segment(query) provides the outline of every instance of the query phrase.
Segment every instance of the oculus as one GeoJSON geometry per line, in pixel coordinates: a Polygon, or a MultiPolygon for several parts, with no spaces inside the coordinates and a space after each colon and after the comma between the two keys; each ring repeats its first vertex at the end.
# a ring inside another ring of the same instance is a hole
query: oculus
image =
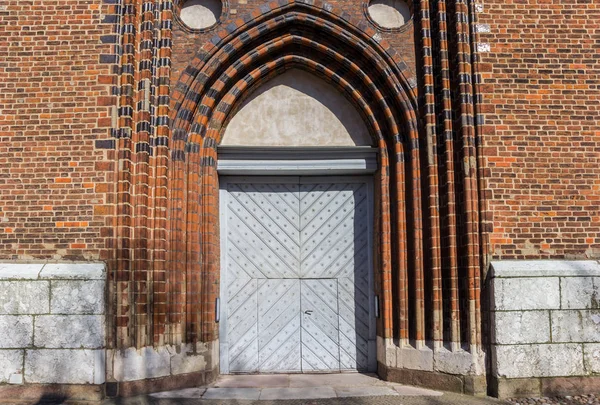
{"type": "Polygon", "coordinates": [[[204,29],[209,28],[217,23],[221,17],[222,9],[222,2],[218,0],[189,0],[184,2],[181,7],[180,16],[181,21],[188,27],[192,29],[204,29]]]}
{"type": "Polygon", "coordinates": [[[368,13],[371,20],[381,27],[388,29],[392,29],[401,27],[407,23],[411,18],[412,14],[411,9],[407,2],[402,0],[372,0],[368,6],[368,13]]]}

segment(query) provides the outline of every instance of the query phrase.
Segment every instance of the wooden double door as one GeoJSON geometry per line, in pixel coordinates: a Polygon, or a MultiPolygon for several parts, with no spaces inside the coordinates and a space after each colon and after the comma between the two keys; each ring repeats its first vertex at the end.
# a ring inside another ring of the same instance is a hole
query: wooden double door
{"type": "Polygon", "coordinates": [[[222,269],[221,282],[222,312],[220,329],[221,335],[221,369],[223,373],[278,373],[303,372],[376,371],[374,314],[372,276],[372,205],[369,179],[362,178],[266,177],[222,178],[221,209],[222,235],[222,269]]]}

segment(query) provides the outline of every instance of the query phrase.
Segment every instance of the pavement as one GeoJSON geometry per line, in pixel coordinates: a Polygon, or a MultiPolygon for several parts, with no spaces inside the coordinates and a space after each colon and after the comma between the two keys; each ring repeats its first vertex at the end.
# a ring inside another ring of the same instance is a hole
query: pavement
{"type": "Polygon", "coordinates": [[[209,386],[157,393],[131,398],[120,398],[103,401],[102,405],[262,405],[443,405],[448,404],[465,405],[508,404],[506,402],[491,398],[470,396],[431,390],[382,381],[376,375],[362,374],[293,374],[289,375],[256,375],[222,376],[214,383],[209,386]]]}

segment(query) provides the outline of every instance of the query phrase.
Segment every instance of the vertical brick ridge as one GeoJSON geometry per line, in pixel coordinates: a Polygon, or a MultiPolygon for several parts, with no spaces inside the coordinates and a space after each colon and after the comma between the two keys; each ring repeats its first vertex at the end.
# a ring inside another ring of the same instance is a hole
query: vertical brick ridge
{"type": "Polygon", "coordinates": [[[484,158],[485,138],[482,132],[482,127],[485,123],[481,107],[483,99],[482,86],[482,79],[479,70],[480,61],[477,5],[474,0],[468,0],[470,23],[471,45],[471,63],[473,83],[473,90],[475,145],[475,151],[477,170],[476,176],[477,186],[477,215],[479,238],[478,250],[479,267],[474,274],[475,304],[477,335],[476,341],[481,344],[483,340],[482,330],[481,301],[482,284],[486,278],[489,261],[489,236],[488,227],[492,220],[488,216],[488,207],[486,195],[488,189],[485,171],[487,166],[484,158]]]}
{"type": "Polygon", "coordinates": [[[118,97],[117,104],[117,124],[113,131],[116,141],[117,165],[117,201],[118,205],[116,229],[117,241],[116,250],[117,257],[114,277],[116,297],[114,346],[118,348],[132,346],[133,327],[132,315],[134,302],[131,267],[131,246],[133,242],[132,228],[133,222],[133,208],[135,203],[132,199],[132,178],[133,172],[131,135],[134,123],[133,119],[135,83],[135,41],[137,28],[136,19],[136,9],[134,0],[121,0],[119,4],[120,14],[120,24],[121,48],[120,53],[118,97]]]}
{"type": "Polygon", "coordinates": [[[153,111],[151,127],[153,131],[150,145],[153,149],[154,161],[151,178],[154,182],[153,186],[152,217],[151,228],[153,232],[152,262],[154,275],[152,285],[152,330],[153,334],[152,341],[154,345],[172,343],[165,338],[166,330],[166,317],[168,316],[167,271],[169,244],[167,233],[168,189],[169,127],[169,105],[170,73],[172,46],[172,31],[173,9],[171,0],[161,0],[155,12],[155,29],[152,84],[153,111]]]}
{"type": "Polygon", "coordinates": [[[131,188],[134,202],[132,212],[132,238],[130,270],[133,276],[131,285],[132,305],[132,317],[129,330],[132,345],[136,347],[143,347],[148,345],[147,315],[148,311],[148,290],[151,285],[148,256],[148,172],[150,156],[149,144],[151,113],[150,103],[151,91],[153,36],[154,2],[150,0],[136,0],[136,21],[134,60],[135,65],[133,107],[133,125],[131,133],[131,148],[133,176],[131,188]]]}
{"type": "Polygon", "coordinates": [[[427,228],[430,251],[423,280],[425,289],[421,288],[418,275],[409,284],[417,291],[409,296],[410,316],[416,311],[414,324],[410,326],[409,335],[419,346],[419,339],[450,342],[453,350],[459,350],[467,343],[476,350],[481,341],[480,306],[479,216],[479,188],[476,141],[474,103],[474,90],[471,84],[473,73],[471,59],[471,34],[469,22],[471,12],[461,0],[453,1],[449,10],[445,0],[421,2],[419,11],[421,64],[420,69],[423,91],[421,112],[424,119],[424,130],[429,153],[422,155],[428,158],[428,185],[430,215],[427,228]],[[424,302],[427,309],[439,312],[419,320],[418,312],[424,302]],[[463,163],[460,167],[455,167],[454,162],[460,156],[463,163]],[[454,56],[452,68],[448,57],[449,49],[454,56]],[[420,291],[427,291],[428,301],[420,296],[420,291]],[[456,181],[460,186],[458,196],[454,191],[456,181]],[[442,250],[446,262],[442,269],[441,258],[442,250]],[[438,188],[439,178],[443,179],[442,188],[438,188]],[[446,225],[440,231],[440,219],[446,225]],[[448,30],[448,13],[452,30],[448,30]],[[449,37],[453,48],[448,48],[449,37]],[[425,329],[423,336],[419,329],[425,329]],[[460,217],[460,226],[456,225],[460,217]],[[456,216],[457,209],[461,215],[456,216]]]}
{"type": "Polygon", "coordinates": [[[445,0],[438,0],[434,12],[432,13],[435,23],[433,24],[435,37],[433,42],[435,46],[433,54],[435,59],[434,70],[436,79],[437,134],[439,139],[438,148],[438,159],[442,169],[440,175],[442,181],[440,189],[440,211],[444,232],[440,240],[440,247],[446,263],[442,270],[442,287],[444,316],[443,341],[453,343],[456,350],[460,345],[459,289],[457,251],[456,202],[454,183],[455,170],[454,157],[454,136],[453,132],[450,66],[448,55],[447,7],[445,0]]]}
{"type": "Polygon", "coordinates": [[[118,237],[116,249],[117,260],[113,267],[115,273],[113,286],[117,301],[114,310],[116,332],[112,339],[116,347],[145,346],[163,343],[162,338],[167,311],[166,274],[166,255],[168,250],[167,229],[167,172],[169,125],[168,95],[169,91],[172,5],[171,0],[123,0],[114,7],[119,11],[118,26],[121,39],[118,66],[119,86],[114,89],[118,99],[115,116],[117,121],[113,132],[116,142],[118,161],[118,209],[116,231],[118,237]]]}
{"type": "Polygon", "coordinates": [[[418,16],[421,30],[420,37],[420,49],[421,57],[420,72],[420,84],[423,90],[422,106],[420,111],[426,123],[421,130],[425,133],[420,137],[426,140],[426,147],[422,149],[422,159],[428,163],[427,179],[425,183],[428,197],[424,200],[427,204],[423,211],[427,213],[424,219],[427,231],[425,235],[427,239],[426,243],[424,268],[422,276],[422,295],[418,299],[417,309],[422,312],[415,336],[420,345],[424,345],[426,341],[442,342],[441,330],[443,322],[442,313],[440,237],[439,198],[439,177],[437,159],[436,118],[435,89],[433,63],[433,41],[429,0],[424,0],[419,3],[418,16]]]}
{"type": "Polygon", "coordinates": [[[469,11],[465,2],[461,0],[449,1],[449,18],[450,36],[453,40],[454,65],[451,70],[456,87],[453,96],[454,108],[457,114],[454,125],[457,136],[456,161],[461,160],[460,170],[456,172],[455,179],[457,183],[458,196],[457,213],[459,281],[463,286],[459,290],[460,299],[461,331],[461,341],[475,346],[480,339],[477,333],[479,321],[476,317],[479,301],[474,284],[480,278],[478,217],[477,175],[474,124],[473,95],[472,81],[469,18],[469,11]]]}
{"type": "Polygon", "coordinates": [[[100,55],[101,60],[105,60],[110,67],[110,75],[104,77],[100,75],[100,80],[111,84],[110,94],[114,99],[109,105],[111,118],[110,139],[96,142],[96,147],[110,150],[110,157],[106,162],[111,171],[111,181],[107,186],[112,192],[112,208],[106,223],[108,228],[107,233],[110,237],[106,243],[106,258],[108,273],[107,292],[107,347],[115,347],[116,337],[116,329],[119,322],[118,318],[121,302],[118,295],[119,287],[119,277],[123,277],[123,273],[118,271],[120,261],[119,250],[122,234],[119,229],[121,211],[119,207],[120,197],[120,186],[119,153],[117,147],[117,133],[120,126],[119,119],[119,114],[121,79],[121,59],[123,51],[122,35],[122,28],[123,6],[120,1],[104,0],[103,12],[104,16],[104,21],[112,27],[112,35],[104,37],[103,42],[111,43],[111,54],[100,55]]]}

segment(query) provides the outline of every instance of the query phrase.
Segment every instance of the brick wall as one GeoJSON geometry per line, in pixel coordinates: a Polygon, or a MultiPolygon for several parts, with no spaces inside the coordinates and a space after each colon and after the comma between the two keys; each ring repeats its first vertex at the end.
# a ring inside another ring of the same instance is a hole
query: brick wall
{"type": "Polygon", "coordinates": [[[490,209],[494,216],[494,231],[491,239],[493,256],[500,258],[600,258],[600,88],[600,31],[597,24],[600,18],[600,6],[597,2],[577,0],[521,1],[486,0],[484,12],[479,15],[480,23],[489,25],[489,33],[481,32],[482,41],[490,44],[490,52],[482,54],[483,87],[487,128],[492,130],[485,134],[491,194],[490,209]]]}
{"type": "Polygon", "coordinates": [[[106,216],[112,214],[111,202],[113,155],[95,147],[95,142],[108,139],[111,122],[108,105],[113,103],[107,81],[111,66],[101,63],[101,55],[111,53],[110,44],[105,44],[103,38],[112,32],[112,25],[103,23],[104,15],[110,13],[110,5],[104,5],[101,0],[7,0],[0,3],[0,132],[0,259],[92,259],[105,258],[101,251],[110,232],[106,216]]]}
{"type": "Polygon", "coordinates": [[[411,339],[479,343],[479,259],[486,246],[477,224],[487,222],[487,216],[479,219],[475,138],[474,83],[470,31],[471,6],[459,0],[441,1],[430,11],[430,1],[415,2],[415,20],[398,31],[378,30],[364,14],[367,1],[226,1],[224,20],[216,28],[195,33],[185,29],[174,19],[180,0],[110,0],[47,2],[12,1],[1,11],[10,40],[5,51],[10,57],[1,68],[3,92],[2,159],[6,159],[1,208],[7,231],[3,235],[2,258],[105,259],[109,276],[109,346],[125,347],[215,339],[214,304],[218,289],[218,236],[215,149],[228,116],[251,86],[259,85],[291,66],[300,65],[332,82],[359,106],[380,148],[381,262],[384,317],[380,326],[383,335],[411,339]],[[20,111],[18,81],[25,94],[34,94],[20,111]],[[30,41],[24,32],[41,19],[30,41]],[[7,148],[22,147],[18,155],[7,148]],[[34,39],[38,48],[26,48],[34,39]]]}
{"type": "MultiPolygon", "coordinates": [[[[251,13],[267,2],[263,0],[230,0],[225,2],[221,23],[204,30],[190,30],[178,20],[173,25],[173,38],[172,71],[171,79],[174,84],[180,76],[182,71],[188,66],[196,51],[200,49],[204,43],[208,41],[217,33],[230,23],[243,16],[251,13]]],[[[389,42],[395,50],[400,53],[412,72],[416,72],[416,59],[414,44],[414,32],[415,26],[412,21],[400,29],[380,31],[382,38],[389,42]]],[[[332,0],[327,2],[335,6],[343,6],[344,11],[351,17],[362,21],[371,28],[376,28],[366,16],[366,2],[362,0],[332,0]]],[[[183,0],[174,0],[175,6],[175,14],[178,16],[179,4],[184,4],[183,0]]]]}

